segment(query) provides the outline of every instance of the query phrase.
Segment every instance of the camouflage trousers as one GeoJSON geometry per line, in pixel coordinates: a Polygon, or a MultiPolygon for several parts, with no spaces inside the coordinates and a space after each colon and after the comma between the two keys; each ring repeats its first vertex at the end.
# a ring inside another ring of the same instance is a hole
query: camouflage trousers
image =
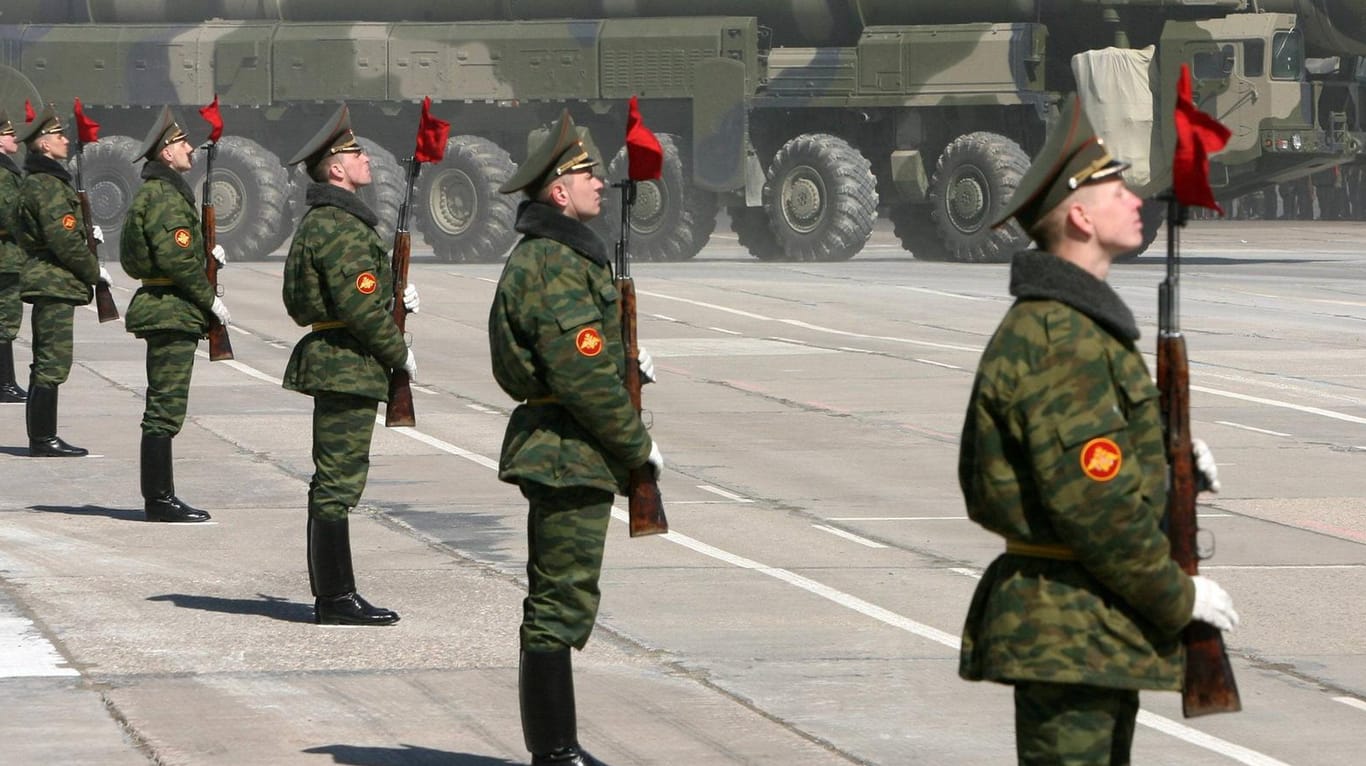
{"type": "Polygon", "coordinates": [[[1128,766],[1139,702],[1138,691],[1081,685],[1038,682],[1016,682],[1014,694],[1017,754],[1019,766],[1128,766]]]}
{"type": "Polygon", "coordinates": [[[194,334],[164,331],[148,333],[143,337],[147,344],[146,368],[147,382],[144,412],[141,425],[142,433],[148,436],[175,437],[180,431],[186,416],[190,383],[198,340],[194,334]]]}
{"type": "Polygon", "coordinates": [[[366,484],[370,460],[369,453],[378,403],[375,399],[336,393],[315,393],[312,427],[314,474],[310,483],[308,509],[311,518],[334,521],[347,518],[349,510],[358,504],[366,484]]]}
{"type": "Polygon", "coordinates": [[[39,299],[33,303],[30,320],[32,331],[32,382],[39,386],[56,387],[67,381],[73,362],[74,348],[74,304],[39,299]]]}
{"type": "Polygon", "coordinates": [[[600,601],[599,580],[613,495],[603,490],[585,487],[554,488],[532,482],[523,482],[520,487],[530,506],[528,521],[528,595],[523,603],[523,620],[520,631],[520,647],[528,651],[553,651],[569,646],[582,649],[592,632],[600,601]]]}
{"type": "Polygon", "coordinates": [[[16,272],[0,273],[0,342],[10,342],[17,338],[21,326],[23,311],[23,305],[20,296],[20,274],[16,272]]]}

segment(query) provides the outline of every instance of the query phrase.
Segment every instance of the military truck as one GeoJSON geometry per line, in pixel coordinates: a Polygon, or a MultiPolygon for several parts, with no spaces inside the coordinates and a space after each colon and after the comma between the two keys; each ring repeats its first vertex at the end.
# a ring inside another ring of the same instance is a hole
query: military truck
{"type": "MultiPolygon", "coordinates": [[[[495,192],[525,153],[525,134],[567,105],[593,133],[620,176],[626,98],[639,94],[647,122],[659,135],[666,154],[663,179],[642,187],[632,218],[634,255],[644,259],[687,260],[705,246],[724,207],[741,244],[760,259],[838,260],[860,252],[880,211],[916,257],[979,261],[1003,259],[1026,241],[1018,226],[990,227],[1043,139],[1047,119],[1064,93],[1078,87],[1074,57],[1110,47],[1137,51],[1155,45],[1156,56],[1131,60],[1122,99],[1093,99],[1108,125],[1146,97],[1152,125],[1128,138],[1152,164],[1150,187],[1163,183],[1160,158],[1170,145],[1170,97],[1181,61],[1194,65],[1198,102],[1233,128],[1235,138],[1213,175],[1224,195],[1309,173],[1353,158],[1360,141],[1335,114],[1317,115],[1318,86],[1304,77],[1305,21],[1353,40],[1365,39],[1360,4],[1341,0],[1279,0],[1290,12],[1253,12],[1244,0],[723,0],[608,0],[176,0],[104,0],[86,3],[8,0],[0,17],[0,62],[27,80],[7,90],[36,86],[46,99],[65,104],[78,95],[106,136],[86,155],[94,215],[108,233],[117,229],[137,178],[126,158],[162,103],[173,104],[186,117],[219,94],[228,128],[220,147],[213,194],[223,243],[242,257],[262,257],[283,243],[299,210],[302,179],[279,165],[343,99],[371,148],[376,179],[369,199],[390,222],[403,184],[396,159],[411,152],[419,101],[430,95],[454,128],[444,163],[422,171],[415,225],[440,259],[497,260],[512,246],[515,201],[495,192]]],[[[1109,67],[1100,59],[1082,61],[1086,85],[1103,93],[1109,67]]]]}

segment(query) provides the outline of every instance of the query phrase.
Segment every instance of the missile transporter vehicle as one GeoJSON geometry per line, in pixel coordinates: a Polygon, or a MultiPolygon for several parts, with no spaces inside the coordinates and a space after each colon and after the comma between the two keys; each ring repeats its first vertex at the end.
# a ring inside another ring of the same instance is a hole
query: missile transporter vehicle
{"type": "MultiPolygon", "coordinates": [[[[280,166],[341,102],[351,105],[353,123],[371,149],[375,179],[367,198],[391,227],[404,185],[398,160],[411,153],[422,98],[454,126],[445,159],[420,175],[413,224],[439,258],[450,261],[496,261],[512,246],[516,201],[495,192],[526,153],[526,134],[569,106],[577,122],[591,128],[613,178],[625,175],[625,102],[633,94],[666,152],[662,179],[641,185],[631,221],[633,257],[656,260],[690,259],[707,243],[724,208],[742,246],[764,260],[840,260],[860,252],[880,214],[888,218],[902,244],[919,258],[995,262],[1028,243],[1018,225],[991,228],[1043,140],[1048,119],[1066,93],[1081,88],[1097,123],[1135,167],[1131,178],[1149,192],[1168,184],[1172,100],[1181,63],[1193,69],[1197,103],[1234,130],[1229,148],[1214,160],[1215,192],[1227,197],[1350,161],[1361,150],[1361,134],[1345,103],[1318,103],[1324,86],[1305,75],[1305,44],[1359,45],[1366,37],[1363,3],[1350,0],[1178,0],[636,0],[627,4],[608,0],[91,0],[5,0],[0,26],[0,94],[37,91],[59,105],[78,97],[103,127],[101,142],[86,149],[87,182],[97,223],[116,233],[138,180],[129,156],[162,104],[174,106],[195,136],[203,131],[193,110],[219,96],[226,124],[212,183],[221,242],[241,258],[263,258],[287,240],[302,203],[303,174],[280,166]]],[[[615,195],[609,195],[603,233],[612,230],[615,195]]]]}

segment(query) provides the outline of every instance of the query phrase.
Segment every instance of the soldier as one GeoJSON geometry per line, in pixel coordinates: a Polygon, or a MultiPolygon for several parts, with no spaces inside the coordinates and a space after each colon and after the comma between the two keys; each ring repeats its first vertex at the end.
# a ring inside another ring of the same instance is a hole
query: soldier
{"type": "MultiPolygon", "coordinates": [[[[388,305],[392,275],[386,249],[374,229],[379,219],[355,192],[371,182],[370,159],[351,131],[348,109],[344,104],[314,137],[286,164],[304,163],[311,180],[305,199],[309,207],[294,235],[283,273],[283,299],[290,316],[301,326],[311,325],[311,331],[296,344],[284,375],[284,387],[313,396],[313,473],[308,496],[308,564],[317,624],[388,625],[400,620],[394,611],[373,606],[357,593],[350,549],[348,513],[359,501],[365,486],[377,404],[387,399],[390,370],[402,368],[416,379],[416,360],[393,320],[388,305]]],[[[416,288],[410,282],[402,300],[408,312],[416,313],[420,305],[416,288]]]]}
{"type": "MultiPolygon", "coordinates": [[[[121,264],[126,273],[143,283],[131,300],[125,320],[127,330],[147,342],[147,388],[141,428],[141,489],[148,521],[199,522],[210,520],[209,513],[186,504],[175,495],[172,459],[172,440],[180,431],[185,418],[196,347],[207,331],[210,315],[227,324],[231,318],[221,299],[216,296],[206,276],[206,253],[193,193],[183,176],[193,166],[193,147],[168,107],[164,107],[136,156],[146,161],[141,174],[144,182],[132,201],[120,239],[121,264]]],[[[212,255],[222,263],[227,262],[221,246],[216,246],[212,255]]]]}
{"type": "Polygon", "coordinates": [[[24,403],[28,394],[17,384],[12,343],[18,335],[22,320],[22,301],[20,297],[20,279],[25,256],[18,242],[18,209],[22,173],[12,156],[18,152],[19,146],[16,129],[4,110],[0,108],[0,172],[0,200],[0,403],[24,403]]]}
{"type": "MultiPolygon", "coordinates": [[[[530,134],[528,158],[499,191],[526,193],[515,227],[524,237],[510,254],[496,290],[488,322],[492,367],[497,383],[520,404],[512,413],[501,451],[499,479],[517,484],[529,502],[528,595],[523,605],[519,691],[524,740],[535,764],[590,766],[601,763],[578,746],[570,648],[583,649],[593,627],[599,603],[598,584],[613,493],[625,494],[629,470],[649,463],[657,473],[664,461],[629,398],[624,382],[624,351],[612,272],[604,243],[585,223],[600,214],[603,182],[594,170],[600,162],[586,129],[576,129],[566,110],[554,127],[530,134]]],[[[642,353],[642,378],[653,380],[653,365],[642,353]]]]}
{"type": "MultiPolygon", "coordinates": [[[[1180,631],[1194,619],[1228,630],[1239,621],[1228,594],[1208,578],[1188,576],[1174,563],[1161,525],[1166,503],[1166,459],[1158,392],[1135,343],[1140,335],[1131,311],[1105,281],[1113,259],[1142,243],[1141,200],[1128,190],[1120,174],[1128,165],[1111,157],[1073,96],[1019,186],[1000,225],[1014,216],[1040,247],[1015,255],[1009,288],[1016,299],[980,359],[961,439],[959,481],[971,519],[1005,538],[1005,550],[984,573],[972,601],[964,630],[959,672],[963,678],[1014,684],[1017,753],[1020,764],[1128,764],[1140,689],[1178,690],[1183,679],[1180,631]],[[1118,458],[1106,464],[1082,458],[1101,447],[1118,458]]],[[[1207,446],[1196,441],[1197,471],[1209,489],[1218,490],[1216,468],[1207,446]]]]}
{"type": "MultiPolygon", "coordinates": [[[[17,137],[28,147],[20,196],[20,243],[28,256],[21,277],[21,298],[32,305],[30,320],[33,334],[31,370],[26,415],[31,457],[78,457],[88,454],[88,450],[70,445],[57,436],[58,387],[68,378],[73,360],[74,306],[87,304],[93,299],[93,286],[98,283],[113,284],[110,275],[88,248],[85,233],[85,222],[71,176],[62,163],[68,156],[69,142],[53,106],[49,104],[17,137]]],[[[96,242],[104,241],[99,226],[92,227],[96,242]]]]}

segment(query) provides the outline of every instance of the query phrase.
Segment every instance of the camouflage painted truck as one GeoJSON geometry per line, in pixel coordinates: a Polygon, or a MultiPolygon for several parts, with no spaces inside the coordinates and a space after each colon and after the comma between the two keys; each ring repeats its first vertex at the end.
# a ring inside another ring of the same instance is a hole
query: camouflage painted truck
{"type": "Polygon", "coordinates": [[[989,228],[1043,139],[1046,119],[1064,93],[1079,86],[1074,61],[1085,63],[1086,86],[1105,92],[1107,61],[1077,56],[1110,47],[1136,52],[1119,99],[1095,99],[1120,117],[1146,100],[1153,125],[1130,131],[1130,143],[1158,158],[1166,142],[1168,101],[1180,62],[1193,63],[1201,105],[1234,128],[1234,145],[1220,157],[1214,178],[1226,195],[1342,163],[1358,149],[1356,137],[1315,110],[1316,86],[1304,77],[1303,18],[1361,39],[1361,4],[1344,0],[1288,0],[1294,13],[1248,12],[1247,0],[638,0],[383,0],[90,0],[4,0],[0,14],[0,64],[25,82],[0,87],[15,93],[33,85],[59,104],[79,95],[105,132],[87,158],[96,221],[116,231],[137,179],[126,159],[162,103],[177,105],[184,117],[219,94],[229,131],[220,145],[214,193],[222,242],[241,257],[262,257],[285,241],[298,210],[300,179],[279,165],[343,99],[372,147],[376,177],[370,200],[390,222],[402,187],[396,158],[410,152],[419,101],[429,94],[454,127],[445,162],[422,173],[415,226],[442,260],[499,259],[513,242],[514,201],[495,193],[525,151],[525,134],[567,105],[590,127],[620,175],[625,100],[634,93],[666,150],[665,177],[641,190],[633,219],[633,251],[642,259],[683,260],[701,251],[724,207],[742,245],[761,259],[836,260],[852,257],[865,245],[879,212],[889,217],[901,242],[919,257],[980,261],[1002,259],[1025,241],[1017,227],[989,228]]]}

